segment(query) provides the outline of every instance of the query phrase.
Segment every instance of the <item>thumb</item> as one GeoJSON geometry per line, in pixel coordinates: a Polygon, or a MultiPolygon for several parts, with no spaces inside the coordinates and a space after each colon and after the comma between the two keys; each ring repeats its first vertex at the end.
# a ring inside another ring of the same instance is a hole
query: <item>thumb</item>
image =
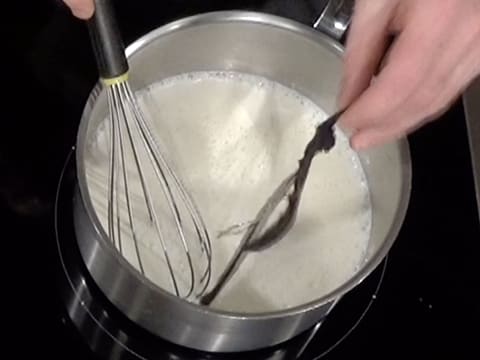
{"type": "Polygon", "coordinates": [[[389,24],[393,15],[395,7],[392,5],[395,1],[378,1],[358,0],[355,7],[349,36],[347,39],[344,62],[343,75],[340,93],[338,100],[339,108],[344,108],[356,99],[370,84],[372,78],[377,70],[389,43],[389,24]]]}

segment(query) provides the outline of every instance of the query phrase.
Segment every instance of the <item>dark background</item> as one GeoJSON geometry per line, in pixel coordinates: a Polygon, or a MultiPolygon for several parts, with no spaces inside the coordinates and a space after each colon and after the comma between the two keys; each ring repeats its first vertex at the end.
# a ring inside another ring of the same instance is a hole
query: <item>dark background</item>
{"type": "MultiPolygon", "coordinates": [[[[72,328],[66,325],[56,282],[58,263],[53,226],[54,195],[62,166],[69,149],[74,145],[77,128],[84,103],[97,77],[87,32],[83,22],[73,18],[59,1],[29,1],[4,2],[3,23],[3,80],[2,119],[0,123],[0,219],[3,232],[2,270],[4,280],[2,294],[3,309],[2,322],[8,341],[3,351],[14,350],[15,358],[40,357],[71,359],[89,359],[94,357],[72,328]]],[[[428,359],[443,356],[459,359],[479,358],[480,287],[479,274],[480,235],[462,103],[459,99],[439,120],[409,136],[413,166],[413,187],[411,201],[403,228],[389,256],[389,261],[382,288],[368,314],[351,336],[325,358],[342,359],[353,356],[374,359],[428,359]]],[[[122,33],[127,45],[146,32],[167,22],[187,15],[219,9],[240,9],[261,10],[290,17],[308,24],[312,22],[321,9],[324,1],[202,1],[198,0],[154,1],[116,1],[122,33]]],[[[356,301],[352,296],[337,317],[350,317],[348,303],[356,301]]],[[[306,353],[312,359],[315,355],[315,339],[306,353]]]]}

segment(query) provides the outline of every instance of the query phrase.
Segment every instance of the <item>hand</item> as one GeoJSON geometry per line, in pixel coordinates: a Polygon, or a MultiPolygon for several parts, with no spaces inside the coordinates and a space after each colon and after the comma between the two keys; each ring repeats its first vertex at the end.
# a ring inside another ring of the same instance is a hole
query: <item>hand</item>
{"type": "Polygon", "coordinates": [[[85,20],[90,18],[93,14],[94,10],[94,1],[92,0],[63,0],[67,6],[71,9],[72,13],[77,17],[85,20]]]}
{"type": "Polygon", "coordinates": [[[340,120],[342,125],[354,132],[350,141],[353,148],[360,149],[385,143],[406,135],[443,114],[480,72],[480,0],[357,0],[349,36],[347,40],[345,55],[344,75],[339,102],[340,107],[350,106],[340,120]]]}

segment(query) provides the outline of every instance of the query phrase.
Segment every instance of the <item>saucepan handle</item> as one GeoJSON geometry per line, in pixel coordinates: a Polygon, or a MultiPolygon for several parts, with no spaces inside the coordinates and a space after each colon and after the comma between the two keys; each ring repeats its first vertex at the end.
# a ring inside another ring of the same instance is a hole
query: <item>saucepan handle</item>
{"type": "Polygon", "coordinates": [[[322,12],[316,20],[313,25],[314,28],[328,35],[337,41],[340,41],[347,30],[350,24],[354,6],[354,0],[328,0],[328,1],[322,12]]]}

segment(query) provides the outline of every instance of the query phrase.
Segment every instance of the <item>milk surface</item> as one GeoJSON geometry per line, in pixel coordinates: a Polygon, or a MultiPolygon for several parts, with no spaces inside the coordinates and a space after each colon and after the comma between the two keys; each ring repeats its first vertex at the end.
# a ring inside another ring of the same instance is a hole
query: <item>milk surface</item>
{"type": "MultiPolygon", "coordinates": [[[[212,285],[219,275],[238,244],[248,224],[281,181],[294,171],[306,145],[314,133],[315,126],[325,120],[326,114],[312,102],[298,93],[279,84],[257,76],[225,72],[200,72],[181,75],[154,84],[136,94],[142,109],[151,122],[159,147],[168,159],[192,196],[202,215],[211,237],[212,247],[212,285]]],[[[211,306],[219,309],[252,313],[285,309],[314,300],[332,291],[351,277],[363,261],[368,243],[371,225],[371,208],[367,183],[357,155],[349,146],[347,137],[337,127],[335,147],[327,154],[318,154],[314,159],[301,201],[297,221],[286,237],[268,250],[248,255],[237,272],[211,306]]],[[[148,218],[132,156],[126,158],[129,179],[137,222],[135,227],[139,248],[134,247],[126,211],[121,215],[122,228],[121,245],[122,255],[138,270],[140,254],[144,276],[168,291],[172,291],[162,246],[148,218]]],[[[89,142],[85,158],[90,195],[100,220],[107,230],[108,167],[109,125],[107,118],[89,142]]],[[[171,248],[171,261],[178,265],[180,284],[187,286],[189,275],[180,246],[166,242],[171,248]]],[[[160,187],[152,186],[151,191],[161,219],[169,217],[164,196],[160,187]]],[[[163,227],[168,238],[175,237],[172,221],[165,220],[163,227]]],[[[152,174],[147,174],[148,182],[157,182],[152,174]]],[[[144,162],[148,163],[146,153],[139,153],[144,162]]]]}

